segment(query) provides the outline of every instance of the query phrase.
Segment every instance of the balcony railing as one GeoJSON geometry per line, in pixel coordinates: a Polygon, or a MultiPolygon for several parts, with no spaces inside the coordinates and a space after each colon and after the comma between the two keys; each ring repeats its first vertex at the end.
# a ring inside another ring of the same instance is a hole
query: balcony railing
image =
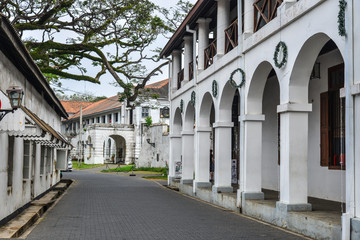
{"type": "Polygon", "coordinates": [[[181,87],[181,83],[184,79],[184,69],[183,69],[178,73],[177,84],[177,89],[180,89],[181,87]]]}
{"type": "Polygon", "coordinates": [[[204,63],[204,69],[208,68],[209,66],[213,64],[214,56],[215,56],[217,52],[216,45],[216,39],[208,45],[209,46],[205,48],[204,53],[205,60],[204,63]]]}
{"type": "Polygon", "coordinates": [[[273,19],[276,17],[277,9],[282,3],[282,0],[257,0],[253,3],[254,9],[254,30],[255,32],[268,23],[273,19]]]}
{"type": "MultiPolygon", "coordinates": [[[[194,77],[194,67],[193,62],[192,60],[189,64],[189,80],[193,79],[194,77]]],[[[198,65],[198,56],[196,56],[196,65],[198,65]]]]}
{"type": "Polygon", "coordinates": [[[237,46],[238,44],[238,20],[236,19],[229,27],[225,29],[225,53],[227,53],[237,46]]]}

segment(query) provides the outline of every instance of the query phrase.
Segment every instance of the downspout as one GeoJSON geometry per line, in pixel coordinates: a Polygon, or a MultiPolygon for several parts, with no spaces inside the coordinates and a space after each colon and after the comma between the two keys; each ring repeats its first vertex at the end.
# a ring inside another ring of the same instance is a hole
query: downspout
{"type": "MultiPolygon", "coordinates": [[[[193,48],[192,52],[193,58],[193,87],[194,85],[196,90],[197,88],[197,73],[196,54],[196,30],[194,30],[190,29],[189,25],[186,25],[186,32],[193,34],[193,48]]],[[[195,101],[196,105],[195,111],[195,124],[197,127],[198,123],[198,116],[196,116],[199,112],[199,110],[197,108],[199,104],[199,101],[195,101]]],[[[196,172],[196,165],[195,163],[198,149],[195,146],[194,151],[194,169],[196,172]]],[[[197,138],[197,133],[195,130],[194,135],[194,144],[196,144],[197,138]]],[[[193,192],[196,196],[196,184],[193,184],[193,192]]]]}
{"type": "Polygon", "coordinates": [[[354,150],[355,152],[354,143],[354,98],[351,93],[351,88],[354,83],[354,55],[353,51],[354,47],[353,36],[354,36],[353,27],[353,0],[349,0],[351,1],[347,1],[346,14],[345,24],[346,24],[347,33],[345,37],[345,110],[345,144],[347,149],[346,152],[346,178],[345,182],[346,196],[346,212],[342,214],[341,220],[342,224],[342,240],[346,240],[350,239],[351,231],[351,218],[353,218],[355,214],[355,161],[354,150]]]}
{"type": "MultiPolygon", "coordinates": [[[[237,207],[239,207],[241,212],[242,210],[242,206],[246,205],[241,196],[244,188],[244,173],[243,175],[242,171],[244,168],[244,158],[245,160],[244,154],[245,128],[244,123],[242,120],[242,116],[246,115],[245,114],[245,86],[243,86],[240,90],[240,112],[239,121],[238,119],[240,126],[240,138],[239,142],[240,146],[239,148],[240,152],[240,168],[239,175],[240,173],[239,180],[239,188],[237,191],[237,207]]],[[[237,53],[240,57],[238,61],[240,61],[240,67],[245,71],[244,66],[245,68],[245,57],[243,54],[243,40],[242,27],[243,23],[242,14],[242,2],[241,0],[237,0],[238,27],[238,48],[237,53]]]]}

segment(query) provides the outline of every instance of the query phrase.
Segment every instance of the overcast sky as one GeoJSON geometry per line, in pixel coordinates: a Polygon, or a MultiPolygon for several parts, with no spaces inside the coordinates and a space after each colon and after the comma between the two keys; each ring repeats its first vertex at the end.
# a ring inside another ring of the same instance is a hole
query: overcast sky
{"type": "MultiPolygon", "coordinates": [[[[121,92],[121,88],[111,85],[114,81],[110,74],[106,74],[100,78],[102,84],[96,84],[84,81],[66,80],[62,80],[62,86],[64,91],[66,95],[71,95],[75,93],[91,93],[96,96],[105,96],[110,97],[115,95],[119,92],[121,92]],[[65,91],[64,89],[69,89],[69,91],[65,91]]],[[[152,0],[153,2],[162,7],[170,8],[176,5],[177,0],[152,0]]],[[[150,82],[154,82],[162,80],[168,78],[168,68],[166,65],[163,69],[163,74],[153,77],[150,82]]],[[[163,37],[159,37],[156,42],[154,46],[160,47],[164,47],[168,40],[163,37]]],[[[152,66],[148,66],[148,70],[155,67],[159,64],[157,63],[152,66]]],[[[190,0],[190,2],[195,3],[197,0],[190,0]]],[[[88,69],[89,74],[91,71],[91,69],[88,69]]],[[[91,65],[88,66],[91,68],[91,65]]]]}

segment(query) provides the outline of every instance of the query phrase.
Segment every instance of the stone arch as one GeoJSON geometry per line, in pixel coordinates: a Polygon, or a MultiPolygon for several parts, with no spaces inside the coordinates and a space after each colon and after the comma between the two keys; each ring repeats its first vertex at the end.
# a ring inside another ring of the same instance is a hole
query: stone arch
{"type": "Polygon", "coordinates": [[[203,97],[200,106],[199,116],[199,120],[198,122],[200,127],[210,127],[210,116],[212,108],[214,105],[213,99],[210,93],[208,92],[206,92],[203,97]]]}
{"type": "Polygon", "coordinates": [[[125,138],[122,136],[117,134],[108,136],[114,140],[114,144],[115,152],[112,153],[116,156],[115,157],[114,162],[125,162],[127,155],[126,153],[127,149],[126,145],[127,145],[125,138]]]}
{"type": "Polygon", "coordinates": [[[262,105],[263,95],[265,87],[268,77],[270,73],[273,69],[273,67],[269,62],[265,61],[259,64],[254,73],[252,77],[247,95],[247,103],[245,109],[246,114],[262,114],[262,105]]]}
{"type": "Polygon", "coordinates": [[[193,105],[189,102],[187,105],[185,112],[183,128],[184,131],[193,131],[194,127],[195,117],[195,109],[193,105]]]}
{"type": "Polygon", "coordinates": [[[302,46],[298,54],[294,63],[290,77],[289,84],[289,97],[288,95],[289,102],[302,103],[308,103],[308,89],[311,73],[313,69],[314,64],[320,52],[326,43],[330,40],[334,41],[343,58],[343,55],[336,42],[336,40],[330,38],[327,34],[323,33],[316,33],[306,40],[302,46]]]}
{"type": "Polygon", "coordinates": [[[237,89],[231,86],[229,82],[227,81],[223,89],[221,94],[220,101],[217,118],[219,122],[231,122],[231,116],[232,104],[235,93],[235,92],[237,89]]]}
{"type": "Polygon", "coordinates": [[[182,117],[180,108],[177,108],[175,111],[173,118],[173,123],[172,127],[173,125],[172,133],[175,134],[180,134],[182,130],[182,117]]]}

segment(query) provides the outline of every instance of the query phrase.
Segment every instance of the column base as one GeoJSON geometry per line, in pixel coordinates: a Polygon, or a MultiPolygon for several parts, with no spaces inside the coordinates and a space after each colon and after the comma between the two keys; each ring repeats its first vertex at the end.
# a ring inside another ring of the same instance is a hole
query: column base
{"type": "Polygon", "coordinates": [[[242,199],[245,200],[264,200],[264,193],[262,192],[242,192],[242,199]]]}
{"type": "Polygon", "coordinates": [[[209,182],[195,182],[195,188],[211,188],[211,183],[209,182]]]}
{"type": "Polygon", "coordinates": [[[193,183],[193,179],[181,179],[180,182],[180,184],[192,184],[193,183]]]}
{"type": "Polygon", "coordinates": [[[283,203],[278,201],[277,203],[276,201],[276,209],[282,212],[301,212],[312,211],[312,205],[308,203],[298,204],[289,204],[283,203]]]}
{"type": "Polygon", "coordinates": [[[230,187],[213,186],[212,187],[212,192],[218,193],[233,192],[233,187],[229,186],[230,187]]]}
{"type": "Polygon", "coordinates": [[[171,184],[175,181],[174,180],[178,179],[174,176],[168,176],[168,185],[173,185],[171,184]]]}
{"type": "Polygon", "coordinates": [[[358,218],[353,218],[350,220],[351,224],[350,222],[351,228],[350,226],[351,231],[350,236],[351,234],[351,238],[349,239],[360,239],[360,219],[358,218]]]}

